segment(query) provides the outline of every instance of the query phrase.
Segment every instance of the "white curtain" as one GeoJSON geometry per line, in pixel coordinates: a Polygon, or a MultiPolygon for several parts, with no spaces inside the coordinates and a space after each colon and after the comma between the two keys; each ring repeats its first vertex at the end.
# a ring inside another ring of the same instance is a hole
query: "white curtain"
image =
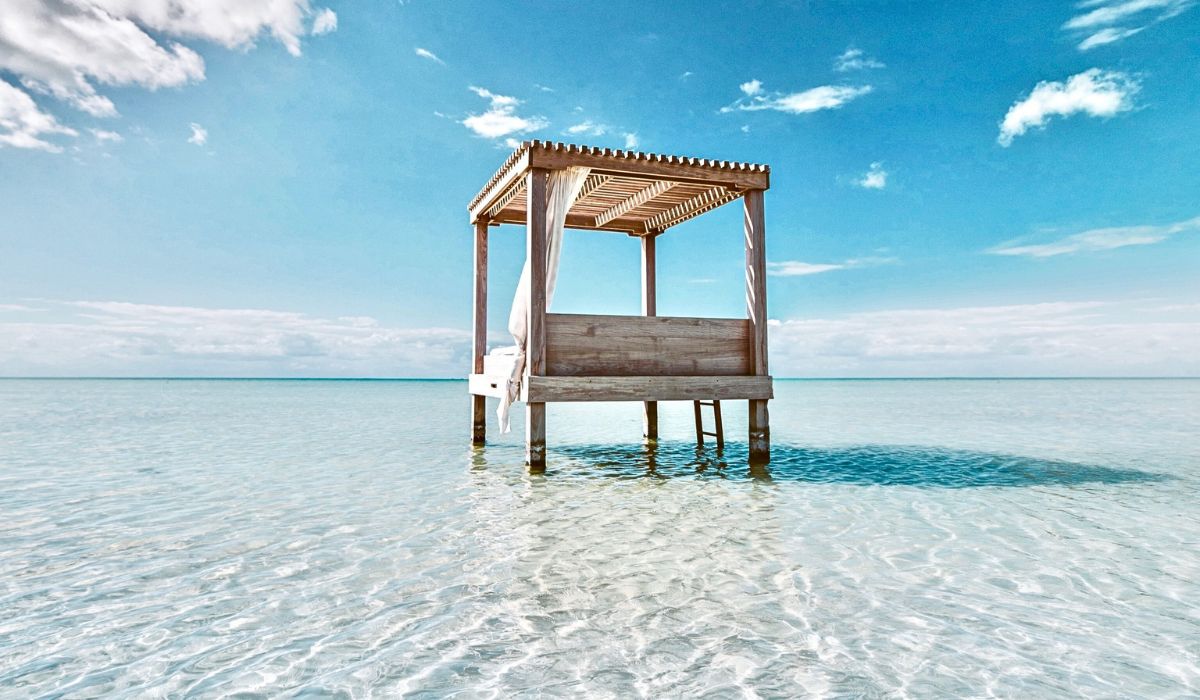
{"type": "MultiPolygon", "coordinates": [[[[549,176],[547,185],[546,252],[545,278],[546,286],[546,306],[549,310],[554,294],[562,245],[566,215],[578,196],[589,173],[589,167],[570,167],[565,169],[552,171],[549,176]]],[[[519,395],[525,367],[528,330],[528,315],[530,295],[530,262],[526,259],[517,288],[509,317],[508,328],[516,342],[518,350],[512,373],[508,380],[505,394],[501,399],[497,414],[501,433],[510,432],[509,418],[510,408],[519,395]]]]}

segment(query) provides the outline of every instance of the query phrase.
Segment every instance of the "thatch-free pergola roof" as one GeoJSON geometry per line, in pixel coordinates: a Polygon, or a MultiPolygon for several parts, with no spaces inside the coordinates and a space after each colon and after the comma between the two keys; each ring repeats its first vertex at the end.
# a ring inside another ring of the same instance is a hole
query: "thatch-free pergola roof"
{"type": "Polygon", "coordinates": [[[580,194],[567,216],[566,226],[570,228],[621,232],[637,236],[656,235],[671,227],[739,198],[748,190],[766,190],[769,186],[769,166],[749,163],[712,160],[537,141],[527,141],[517,148],[469,205],[471,222],[526,224],[526,174],[531,168],[554,170],[575,166],[586,166],[591,170],[580,194]]]}

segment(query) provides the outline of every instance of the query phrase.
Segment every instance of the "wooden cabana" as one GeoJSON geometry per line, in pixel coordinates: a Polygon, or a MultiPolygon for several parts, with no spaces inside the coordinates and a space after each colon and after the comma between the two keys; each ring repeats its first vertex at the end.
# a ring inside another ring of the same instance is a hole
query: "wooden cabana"
{"type": "Polygon", "coordinates": [[[564,401],[644,401],[644,432],[646,439],[657,440],[657,401],[749,401],[749,453],[752,461],[768,462],[770,450],[767,402],[774,395],[768,369],[763,196],[769,185],[769,166],[531,141],[517,148],[468,206],[474,229],[474,323],[473,368],[468,382],[473,401],[473,443],[485,442],[486,397],[504,397],[509,376],[486,355],[488,226],[525,224],[528,274],[527,337],[518,398],[526,403],[527,463],[534,468],[545,466],[546,403],[564,401]],[[642,316],[625,316],[546,313],[548,179],[554,170],[589,168],[578,194],[565,214],[565,228],[623,233],[641,240],[642,316]],[[737,319],[657,316],[656,311],[656,238],[674,226],[739,199],[743,202],[747,318],[737,319]]]}

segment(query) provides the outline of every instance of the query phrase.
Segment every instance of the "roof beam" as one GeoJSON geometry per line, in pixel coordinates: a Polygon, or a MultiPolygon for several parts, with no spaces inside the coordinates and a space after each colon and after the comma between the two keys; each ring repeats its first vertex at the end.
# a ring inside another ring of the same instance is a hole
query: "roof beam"
{"type": "Polygon", "coordinates": [[[652,184],[612,207],[602,212],[595,217],[595,226],[600,227],[644,204],[674,187],[676,183],[669,181],[659,181],[652,184]]]}
{"type": "Polygon", "coordinates": [[[496,200],[494,204],[486,211],[486,219],[493,219],[506,207],[524,191],[525,187],[525,179],[522,178],[514,184],[496,200]]]}
{"type": "Polygon", "coordinates": [[[650,218],[645,223],[647,233],[659,233],[675,225],[725,204],[741,196],[738,191],[721,187],[714,187],[698,195],[650,218]]]}

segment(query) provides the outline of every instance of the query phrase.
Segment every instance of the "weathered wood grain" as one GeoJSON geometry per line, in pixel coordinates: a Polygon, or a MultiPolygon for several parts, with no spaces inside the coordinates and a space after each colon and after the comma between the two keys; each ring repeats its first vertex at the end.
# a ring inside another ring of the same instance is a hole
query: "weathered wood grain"
{"type": "MultiPolygon", "coordinates": [[[[642,315],[649,317],[656,317],[656,236],[645,236],[640,239],[641,245],[641,287],[642,315]]],[[[646,401],[643,407],[643,437],[654,442],[658,437],[658,406],[656,401],[646,401]]]]}
{"type": "Polygon", "coordinates": [[[534,168],[529,171],[526,189],[529,199],[526,228],[526,258],[530,272],[530,279],[526,349],[526,374],[545,374],[546,263],[547,179],[548,174],[545,170],[534,168]]]}
{"type": "Polygon", "coordinates": [[[522,391],[523,400],[544,402],[597,401],[652,401],[732,399],[768,399],[772,397],[772,382],[770,377],[758,376],[717,376],[695,377],[665,376],[601,376],[583,377],[538,376],[529,378],[522,391]]]}
{"type": "Polygon", "coordinates": [[[546,327],[546,376],[631,376],[656,375],[720,376],[752,374],[750,354],[750,326],[746,320],[654,316],[650,317],[571,314],[547,314],[546,327]]]}
{"type": "MultiPolygon", "coordinates": [[[[488,224],[484,221],[475,223],[473,291],[474,295],[473,314],[472,372],[477,373],[484,371],[484,357],[486,353],[487,319],[488,224]]],[[[475,396],[472,400],[472,444],[484,444],[486,437],[486,399],[482,396],[475,396]]]]}
{"type": "Polygon", "coordinates": [[[747,311],[751,329],[751,352],[754,374],[764,375],[768,373],[767,320],[765,230],[763,204],[763,191],[751,191],[744,195],[745,274],[747,311]]]}

